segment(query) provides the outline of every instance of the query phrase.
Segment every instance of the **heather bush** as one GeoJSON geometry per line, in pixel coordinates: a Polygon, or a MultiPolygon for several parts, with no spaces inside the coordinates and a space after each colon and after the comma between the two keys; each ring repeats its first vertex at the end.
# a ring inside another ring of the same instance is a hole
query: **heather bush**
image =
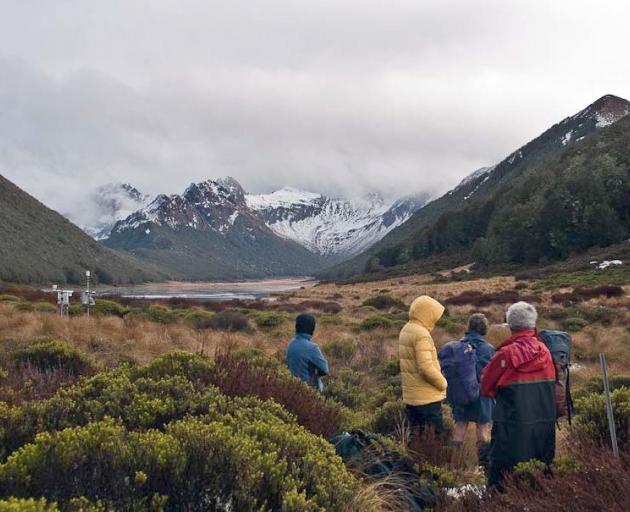
{"type": "Polygon", "coordinates": [[[373,307],[380,310],[399,309],[405,310],[408,307],[401,300],[386,294],[380,294],[378,295],[367,299],[361,304],[364,306],[373,307]]]}
{"type": "Polygon", "coordinates": [[[56,313],[58,310],[57,306],[48,302],[40,301],[41,302],[36,302],[32,304],[32,310],[37,312],[46,313],[56,313]]]}
{"type": "Polygon", "coordinates": [[[576,332],[581,330],[585,327],[589,325],[589,322],[581,318],[577,318],[573,317],[574,318],[567,318],[562,322],[562,326],[566,331],[571,332],[576,332]]]}
{"type": "Polygon", "coordinates": [[[63,503],[81,495],[89,499],[102,499],[108,506],[126,510],[151,503],[163,496],[166,510],[198,510],[217,509],[228,503],[233,510],[282,509],[297,499],[302,504],[295,510],[343,510],[356,487],[356,482],[326,441],[272,415],[261,413],[257,419],[250,419],[236,412],[235,416],[225,415],[212,420],[204,418],[190,418],[169,424],[163,432],[153,430],[134,432],[109,419],[51,434],[47,432],[39,435],[35,442],[16,451],[0,468],[0,488],[3,495],[24,496],[41,496],[63,503]]]}
{"type": "Polygon", "coordinates": [[[202,331],[212,328],[212,321],[214,317],[214,313],[201,309],[196,308],[186,312],[184,315],[184,319],[188,325],[197,331],[202,331]]]}
{"type": "Polygon", "coordinates": [[[0,294],[0,302],[11,302],[15,303],[20,301],[20,298],[15,295],[7,294],[0,294]]]}
{"type": "Polygon", "coordinates": [[[166,324],[174,322],[177,320],[177,315],[168,307],[157,304],[153,304],[144,310],[143,315],[147,320],[159,323],[166,324]]]}
{"type": "Polygon", "coordinates": [[[216,313],[212,320],[212,328],[215,329],[227,331],[246,331],[250,329],[250,325],[248,317],[244,314],[240,312],[232,310],[227,310],[216,313]]]}
{"type": "MultiPolygon", "coordinates": [[[[604,395],[593,393],[577,399],[575,405],[577,415],[575,421],[574,428],[576,435],[584,435],[596,442],[605,445],[609,445],[609,430],[604,395]]],[[[621,387],[612,391],[612,402],[618,442],[621,448],[629,447],[630,435],[630,387],[621,387]]]]}
{"type": "Polygon", "coordinates": [[[276,327],[282,324],[284,320],[283,316],[279,314],[270,312],[262,312],[255,315],[255,322],[259,328],[271,328],[276,327]]]}
{"type": "Polygon", "coordinates": [[[371,427],[374,432],[391,435],[401,431],[401,426],[405,420],[406,415],[405,408],[405,404],[400,400],[395,400],[397,401],[386,402],[376,410],[373,416],[371,427]]]}
{"type": "Polygon", "coordinates": [[[357,351],[356,343],[352,340],[335,340],[337,341],[332,341],[322,346],[322,350],[325,355],[332,357],[346,363],[350,362],[355,355],[357,351]]]}
{"type": "Polygon", "coordinates": [[[13,360],[19,366],[26,364],[30,365],[43,372],[47,372],[57,370],[61,370],[71,375],[85,375],[92,374],[96,368],[96,364],[92,359],[61,341],[54,340],[48,341],[35,342],[13,353],[13,360]]]}
{"type": "Polygon", "coordinates": [[[15,304],[15,307],[18,311],[27,312],[33,311],[33,304],[30,302],[22,300],[21,300],[15,304]]]}
{"type": "MultiPolygon", "coordinates": [[[[580,398],[593,393],[600,394],[604,392],[603,383],[601,377],[593,377],[587,381],[581,386],[576,388],[573,392],[574,398],[580,398]]],[[[626,374],[619,375],[609,375],[609,387],[611,391],[624,387],[630,388],[630,375],[626,374]]]]}
{"type": "Polygon", "coordinates": [[[45,499],[35,499],[31,498],[25,499],[20,499],[12,497],[5,500],[0,500],[0,512],[58,512],[59,510],[55,503],[47,503],[45,499]]]}
{"type": "Polygon", "coordinates": [[[113,316],[123,317],[125,315],[129,312],[128,308],[114,301],[101,299],[96,299],[95,304],[92,308],[92,312],[98,315],[113,316]]]}
{"type": "Polygon", "coordinates": [[[384,329],[388,329],[392,327],[393,323],[391,319],[380,315],[375,315],[366,318],[361,322],[360,326],[361,330],[365,330],[367,331],[381,328],[384,329]]]}

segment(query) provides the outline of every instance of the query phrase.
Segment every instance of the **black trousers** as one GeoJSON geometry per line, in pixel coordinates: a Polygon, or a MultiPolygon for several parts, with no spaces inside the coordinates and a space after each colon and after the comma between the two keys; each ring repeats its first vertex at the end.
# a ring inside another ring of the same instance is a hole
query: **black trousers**
{"type": "Polygon", "coordinates": [[[427,404],[415,406],[411,405],[406,405],[406,409],[407,417],[413,431],[424,431],[428,427],[432,427],[437,435],[442,435],[445,433],[445,429],[442,412],[442,402],[435,402],[427,404]]]}

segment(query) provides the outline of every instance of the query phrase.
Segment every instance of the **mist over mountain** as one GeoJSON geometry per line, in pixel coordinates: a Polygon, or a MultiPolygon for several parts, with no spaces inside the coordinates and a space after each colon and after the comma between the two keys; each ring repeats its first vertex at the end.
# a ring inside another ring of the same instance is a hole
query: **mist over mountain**
{"type": "Polygon", "coordinates": [[[627,191],[629,171],[627,164],[627,146],[620,142],[628,136],[630,101],[611,95],[605,95],[576,114],[564,119],[509,155],[496,165],[479,169],[466,178],[455,188],[416,211],[410,219],[362,254],[322,273],[324,278],[346,278],[363,274],[402,273],[411,271],[436,267],[472,262],[536,264],[565,257],[572,251],[578,252],[594,245],[613,243],[628,235],[627,191]],[[514,212],[512,206],[523,211],[514,212]],[[552,229],[553,222],[560,223],[552,229]]]}

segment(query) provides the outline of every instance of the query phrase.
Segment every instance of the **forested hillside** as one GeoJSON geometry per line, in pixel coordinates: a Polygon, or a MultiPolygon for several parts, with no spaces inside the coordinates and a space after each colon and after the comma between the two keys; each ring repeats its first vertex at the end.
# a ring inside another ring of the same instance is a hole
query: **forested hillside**
{"type": "Polygon", "coordinates": [[[43,283],[47,282],[70,283],[80,283],[86,269],[91,269],[97,282],[110,284],[119,283],[131,283],[166,278],[166,274],[144,265],[140,266],[134,259],[127,255],[119,254],[102,246],[58,213],[48,208],[2,176],[0,176],[0,281],[43,283]]]}
{"type": "Polygon", "coordinates": [[[592,135],[581,135],[576,141],[558,146],[548,142],[561,140],[559,127],[567,128],[566,121],[578,120],[608,97],[604,97],[577,115],[554,127],[510,156],[485,175],[478,176],[422,209],[408,222],[361,257],[331,271],[323,277],[342,278],[360,274],[401,273],[440,266],[447,267],[474,261],[481,265],[513,264],[536,265],[560,259],[594,246],[604,246],[626,239],[630,234],[630,118],[626,116],[596,132],[597,124],[592,124],[592,135]],[[514,158],[522,160],[518,166],[514,158]]]}

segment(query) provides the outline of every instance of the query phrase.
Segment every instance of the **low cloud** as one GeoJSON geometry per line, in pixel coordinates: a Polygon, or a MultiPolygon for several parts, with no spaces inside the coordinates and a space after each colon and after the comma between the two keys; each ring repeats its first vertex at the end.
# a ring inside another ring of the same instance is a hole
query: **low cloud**
{"type": "Polygon", "coordinates": [[[114,1],[101,3],[73,1],[43,3],[27,0],[4,7],[0,28],[0,172],[54,208],[63,211],[97,185],[113,181],[130,182],[145,193],[179,192],[191,182],[231,174],[253,193],[290,185],[337,195],[358,195],[374,190],[393,197],[414,192],[442,193],[478,167],[494,163],[551,125],[608,92],[627,97],[630,71],[625,64],[625,21],[630,11],[621,1],[608,4],[582,1],[534,2],[405,1],[303,2],[114,1]]]}

